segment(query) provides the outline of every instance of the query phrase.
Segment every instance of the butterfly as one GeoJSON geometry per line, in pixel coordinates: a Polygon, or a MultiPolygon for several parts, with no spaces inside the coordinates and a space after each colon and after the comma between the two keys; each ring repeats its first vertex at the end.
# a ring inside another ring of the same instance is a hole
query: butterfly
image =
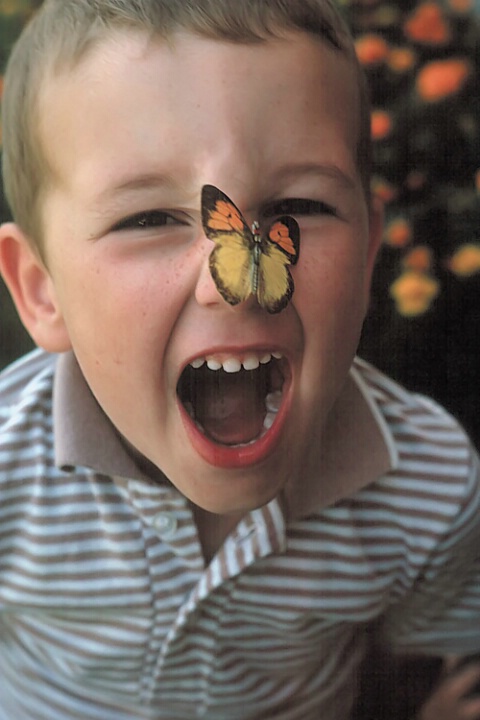
{"type": "Polygon", "coordinates": [[[254,222],[250,230],[240,211],[227,195],[211,184],[202,187],[201,207],[203,228],[207,237],[216,244],[209,257],[209,269],[220,295],[232,306],[247,300],[251,295],[256,296],[258,304],[270,313],[278,313],[286,307],[294,291],[294,283],[288,267],[297,263],[299,255],[300,232],[298,224],[292,216],[281,216],[273,222],[266,233],[262,234],[258,223],[254,222]]]}

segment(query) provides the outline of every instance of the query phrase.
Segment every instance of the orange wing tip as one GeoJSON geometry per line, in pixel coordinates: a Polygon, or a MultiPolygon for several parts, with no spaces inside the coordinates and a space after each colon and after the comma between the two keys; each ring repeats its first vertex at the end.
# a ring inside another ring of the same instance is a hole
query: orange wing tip
{"type": "Polygon", "coordinates": [[[271,226],[269,233],[269,239],[273,242],[289,255],[295,257],[297,254],[297,247],[291,237],[289,228],[281,221],[277,221],[271,226]]]}
{"type": "Polygon", "coordinates": [[[242,218],[234,205],[224,200],[216,200],[215,209],[209,212],[207,223],[208,227],[214,230],[225,231],[233,230],[234,231],[242,231],[244,226],[242,218]]]}

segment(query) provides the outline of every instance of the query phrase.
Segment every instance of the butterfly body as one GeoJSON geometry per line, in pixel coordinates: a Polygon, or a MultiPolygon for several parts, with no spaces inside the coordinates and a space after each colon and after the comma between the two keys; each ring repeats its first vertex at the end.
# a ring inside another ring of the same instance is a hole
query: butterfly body
{"type": "Polygon", "coordinates": [[[297,263],[299,251],[299,226],[292,216],[283,216],[274,221],[266,234],[262,234],[259,224],[255,221],[250,229],[237,207],[222,191],[211,185],[205,185],[202,190],[202,220],[206,236],[216,244],[209,257],[210,272],[220,294],[230,305],[235,305],[246,300],[252,295],[256,297],[260,305],[270,313],[280,312],[288,303],[294,291],[294,284],[288,267],[297,263]]]}
{"type": "Polygon", "coordinates": [[[252,232],[255,244],[254,244],[252,253],[252,274],[251,278],[252,288],[252,294],[257,294],[259,285],[259,271],[262,254],[262,239],[258,222],[255,221],[252,225],[252,232]]]}

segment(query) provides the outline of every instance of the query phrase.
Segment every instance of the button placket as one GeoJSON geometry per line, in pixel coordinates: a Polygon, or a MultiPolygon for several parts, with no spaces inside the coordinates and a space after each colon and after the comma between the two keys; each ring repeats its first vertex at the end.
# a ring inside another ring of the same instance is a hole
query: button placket
{"type": "Polygon", "coordinates": [[[203,571],[204,565],[203,557],[196,527],[191,510],[187,501],[176,489],[169,486],[156,486],[135,480],[129,480],[128,485],[128,501],[132,504],[143,524],[159,541],[168,545],[171,550],[190,570],[203,571]]]}

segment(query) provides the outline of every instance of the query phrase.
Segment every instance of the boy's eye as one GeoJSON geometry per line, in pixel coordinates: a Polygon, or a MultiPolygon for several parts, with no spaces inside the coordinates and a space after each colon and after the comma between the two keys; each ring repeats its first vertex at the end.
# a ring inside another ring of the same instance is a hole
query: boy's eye
{"type": "Polygon", "coordinates": [[[125,218],[121,220],[112,227],[112,231],[115,231],[161,227],[172,225],[186,225],[187,221],[171,213],[158,210],[141,212],[125,218]]]}
{"type": "Polygon", "coordinates": [[[263,214],[265,218],[275,217],[283,215],[301,216],[318,215],[336,215],[336,209],[327,203],[315,200],[303,198],[288,198],[269,204],[264,210],[263,214]]]}

